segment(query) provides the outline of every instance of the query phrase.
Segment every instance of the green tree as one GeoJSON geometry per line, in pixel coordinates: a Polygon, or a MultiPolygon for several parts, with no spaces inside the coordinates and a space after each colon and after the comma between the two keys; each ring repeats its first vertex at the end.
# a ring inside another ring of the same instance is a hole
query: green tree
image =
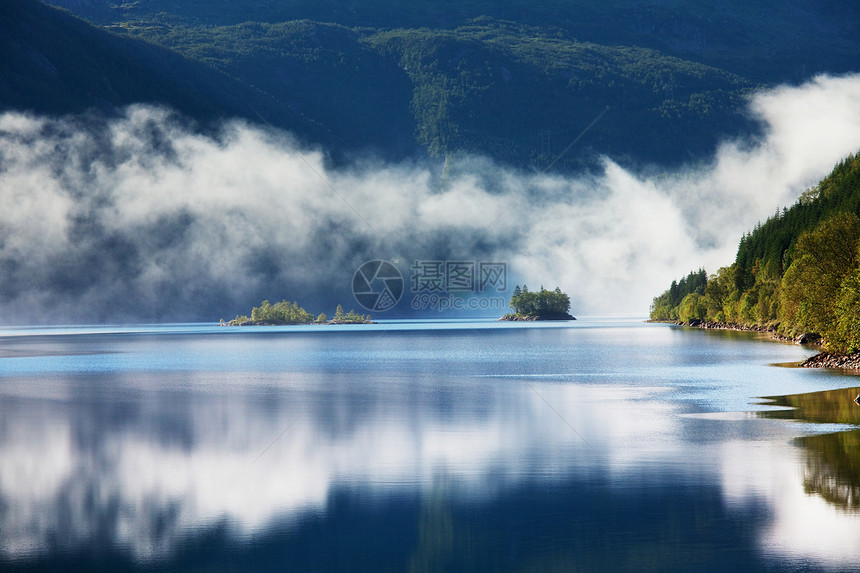
{"type": "Polygon", "coordinates": [[[839,213],[819,224],[813,231],[802,234],[797,242],[794,261],[783,277],[782,283],[780,312],[783,318],[802,329],[819,333],[838,346],[839,335],[836,330],[839,317],[837,299],[844,298],[846,306],[850,306],[851,281],[845,281],[854,274],[858,266],[858,245],[860,241],[860,219],[852,213],[839,213]],[[842,294],[843,282],[846,282],[846,289],[842,294]]]}
{"type": "Polygon", "coordinates": [[[308,324],[313,322],[313,316],[295,302],[289,302],[284,300],[273,305],[267,300],[264,300],[259,307],[253,307],[250,319],[246,316],[238,316],[228,323],[232,325],[255,324],[275,325],[298,324],[308,324]]]}
{"type": "Polygon", "coordinates": [[[570,308],[570,301],[569,296],[561,291],[558,287],[553,291],[549,291],[543,288],[538,292],[528,292],[525,287],[518,293],[516,288],[509,304],[516,314],[538,317],[552,317],[566,315],[570,308]]]}
{"type": "Polygon", "coordinates": [[[679,319],[688,322],[695,320],[704,320],[707,316],[707,307],[703,295],[695,292],[688,294],[682,301],[679,307],[679,319]]]}
{"type": "Polygon", "coordinates": [[[840,352],[851,353],[860,351],[860,268],[857,268],[843,280],[836,302],[836,308],[837,318],[835,327],[830,334],[830,343],[833,349],[840,352]]]}
{"type": "Polygon", "coordinates": [[[686,296],[692,293],[703,295],[706,289],[708,278],[705,269],[699,269],[699,271],[692,271],[679,281],[672,281],[670,288],[652,301],[650,316],[654,320],[678,320],[681,305],[686,296]]]}

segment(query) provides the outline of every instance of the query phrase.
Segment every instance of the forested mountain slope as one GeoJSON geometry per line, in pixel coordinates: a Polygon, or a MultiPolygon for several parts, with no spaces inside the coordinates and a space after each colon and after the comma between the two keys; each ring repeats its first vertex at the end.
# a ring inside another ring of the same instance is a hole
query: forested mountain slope
{"type": "Polygon", "coordinates": [[[511,1],[417,2],[395,3],[385,0],[322,1],[190,0],[179,2],[164,0],[51,0],[91,21],[91,25],[33,0],[7,0],[0,9],[0,109],[24,109],[53,114],[112,108],[134,102],[161,103],[199,120],[238,116],[289,130],[307,142],[321,144],[329,153],[345,157],[370,153],[390,159],[464,154],[485,155],[503,163],[538,170],[548,167],[570,171],[591,167],[601,154],[627,165],[676,165],[708,157],[723,139],[754,133],[758,127],[746,114],[746,98],[753,90],[780,81],[798,81],[820,71],[841,72],[854,69],[860,41],[860,7],[844,0],[765,0],[755,4],[733,0],[706,3],[659,0],[633,4],[616,0],[598,3],[581,0],[528,3],[511,1]],[[556,157],[574,140],[578,145],[557,162],[556,157]]]}
{"type": "Polygon", "coordinates": [[[3,0],[0,4],[0,109],[15,109],[57,115],[96,111],[111,114],[119,107],[135,103],[149,103],[170,106],[190,118],[204,122],[235,117],[257,121],[264,120],[307,136],[311,140],[336,143],[330,133],[287,107],[279,105],[267,94],[214,69],[209,65],[186,58],[175,52],[135,39],[106,32],[68,13],[32,0],[3,0]]]}
{"type": "Polygon", "coordinates": [[[454,29],[482,16],[534,26],[553,27],[578,40],[610,46],[639,46],[729,70],[759,82],[799,81],[821,71],[844,72],[856,68],[860,17],[860,4],[851,0],[717,0],[710,2],[683,0],[648,0],[633,2],[626,0],[546,0],[538,3],[515,0],[414,0],[406,2],[391,0],[292,0],[288,2],[269,0],[138,0],[131,2],[116,0],[50,0],[56,4],[66,6],[102,25],[134,21],[157,21],[172,25],[179,23],[191,26],[231,25],[250,21],[271,23],[303,19],[340,24],[347,27],[382,29],[408,28],[454,29]]]}
{"type": "Polygon", "coordinates": [[[341,26],[304,21],[275,24],[245,24],[218,28],[128,27],[131,32],[211,65],[272,95],[278,101],[312,117],[355,146],[368,141],[377,149],[414,149],[416,143],[437,157],[462,152],[484,154],[513,165],[543,168],[596,117],[601,118],[576,151],[560,161],[562,167],[581,168],[585,159],[601,153],[620,158],[669,163],[707,153],[725,135],[741,129],[748,123],[743,114],[743,95],[753,86],[742,78],[710,67],[665,56],[650,50],[585,44],[546,33],[540,29],[482,18],[455,30],[402,29],[365,34],[341,26]]]}
{"type": "Polygon", "coordinates": [[[769,325],[788,335],[804,332],[815,332],[825,337],[830,350],[842,353],[860,350],[860,155],[853,155],[838,164],[829,176],[801,196],[796,204],[777,213],[741,239],[735,263],[710,276],[700,271],[672,284],[668,290],[653,300],[651,318],[658,320],[703,320],[746,325],[769,325]]]}

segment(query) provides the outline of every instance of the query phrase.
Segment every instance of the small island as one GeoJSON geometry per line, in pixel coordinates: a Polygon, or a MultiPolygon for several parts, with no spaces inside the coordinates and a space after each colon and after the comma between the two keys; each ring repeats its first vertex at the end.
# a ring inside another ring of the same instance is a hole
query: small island
{"type": "Polygon", "coordinates": [[[521,289],[518,284],[514,290],[510,305],[514,312],[503,316],[498,320],[511,321],[565,320],[577,320],[569,313],[570,303],[570,298],[557,287],[552,291],[546,290],[542,285],[539,291],[531,292],[525,284],[521,289]]]}
{"type": "Polygon", "coordinates": [[[316,318],[295,302],[282,301],[272,305],[268,300],[264,300],[259,307],[254,307],[251,312],[251,316],[239,316],[228,322],[221,321],[222,326],[271,326],[321,324],[372,324],[371,316],[356,313],[352,310],[345,314],[341,305],[337,306],[334,316],[331,320],[322,312],[316,318]]]}

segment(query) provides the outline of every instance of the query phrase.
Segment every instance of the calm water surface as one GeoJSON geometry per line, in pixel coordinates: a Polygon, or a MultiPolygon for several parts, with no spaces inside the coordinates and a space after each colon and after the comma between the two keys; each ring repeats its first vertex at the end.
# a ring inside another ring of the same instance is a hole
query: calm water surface
{"type": "Polygon", "coordinates": [[[852,376],[771,365],[804,359],[811,351],[742,333],[710,332],[623,320],[582,320],[572,323],[402,322],[336,327],[222,328],[204,325],[0,329],[0,570],[504,571],[726,571],[860,570],[860,410],[853,402],[860,380],[852,376]]]}

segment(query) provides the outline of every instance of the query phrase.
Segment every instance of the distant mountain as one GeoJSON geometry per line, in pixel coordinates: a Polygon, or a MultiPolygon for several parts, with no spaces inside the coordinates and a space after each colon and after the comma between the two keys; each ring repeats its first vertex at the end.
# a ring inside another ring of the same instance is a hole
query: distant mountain
{"type": "Polygon", "coordinates": [[[177,53],[139,40],[114,34],[93,26],[69,13],[43,4],[35,0],[4,0],[0,5],[0,109],[16,109],[56,115],[78,113],[95,110],[110,114],[120,107],[135,103],[165,104],[196,120],[206,122],[239,116],[258,122],[263,120],[308,136],[315,141],[335,141],[328,131],[286,107],[279,105],[268,95],[222,73],[205,64],[188,59],[177,53]]]}
{"type": "Polygon", "coordinates": [[[639,46],[731,71],[757,82],[800,81],[820,72],[840,73],[856,69],[860,26],[860,4],[854,0],[725,0],[694,2],[687,0],[601,0],[544,0],[536,3],[517,0],[295,0],[288,2],[255,0],[139,0],[124,3],[117,0],[51,0],[103,25],[135,21],[158,21],[164,24],[194,26],[220,26],[252,22],[273,23],[304,19],[337,24],[352,28],[392,29],[397,28],[454,29],[482,16],[563,31],[566,37],[609,46],[639,46]]]}
{"type": "Polygon", "coordinates": [[[356,147],[363,143],[392,153],[404,149],[414,152],[418,145],[438,157],[463,152],[484,154],[506,163],[537,168],[545,167],[596,118],[601,118],[575,151],[558,162],[559,167],[580,168],[596,153],[644,161],[669,163],[708,153],[722,137],[748,127],[743,113],[743,95],[753,84],[735,75],[645,49],[598,46],[551,35],[541,29],[482,18],[454,30],[402,29],[380,32],[358,31],[335,25],[303,21],[274,24],[248,24],[211,28],[147,25],[127,26],[132,33],[209,64],[327,126],[341,139],[356,147]]]}
{"type": "Polygon", "coordinates": [[[422,150],[414,136],[415,126],[410,108],[414,85],[396,60],[381,55],[355,31],[341,26],[317,23],[304,20],[277,24],[247,23],[229,27],[199,28],[145,24],[127,24],[125,30],[136,36],[182,54],[189,59],[210,65],[239,82],[266,94],[282,108],[293,110],[324,125],[349,149],[357,151],[371,149],[393,159],[418,154],[422,150]]]}
{"type": "Polygon", "coordinates": [[[709,3],[656,0],[648,2],[560,0],[526,4],[512,0],[447,2],[371,0],[333,1],[173,0],[51,0],[103,27],[99,28],[30,0],[8,0],[0,10],[0,106],[63,114],[93,107],[107,109],[137,101],[167,104],[198,120],[237,116],[287,129],[341,157],[370,151],[389,160],[417,156],[487,155],[500,162],[533,169],[578,170],[592,165],[602,153],[626,164],[656,163],[669,166],[709,156],[722,139],[752,132],[756,127],[746,115],[746,96],[762,85],[805,78],[819,71],[841,72],[854,69],[860,41],[860,8],[845,0],[765,0],[755,3],[727,0],[709,3]],[[559,155],[574,141],[576,145],[559,160],[559,155]]]}
{"type": "Polygon", "coordinates": [[[376,33],[366,41],[398,62],[415,84],[412,103],[419,141],[431,151],[442,155],[473,149],[508,163],[526,165],[539,169],[549,166],[570,143],[577,141],[577,148],[555,165],[577,168],[588,155],[606,154],[620,160],[670,163],[698,158],[712,151],[723,137],[751,128],[744,113],[744,96],[754,85],[739,76],[700,64],[666,56],[654,50],[583,43],[528,26],[482,18],[453,30],[402,29],[376,33]]]}

